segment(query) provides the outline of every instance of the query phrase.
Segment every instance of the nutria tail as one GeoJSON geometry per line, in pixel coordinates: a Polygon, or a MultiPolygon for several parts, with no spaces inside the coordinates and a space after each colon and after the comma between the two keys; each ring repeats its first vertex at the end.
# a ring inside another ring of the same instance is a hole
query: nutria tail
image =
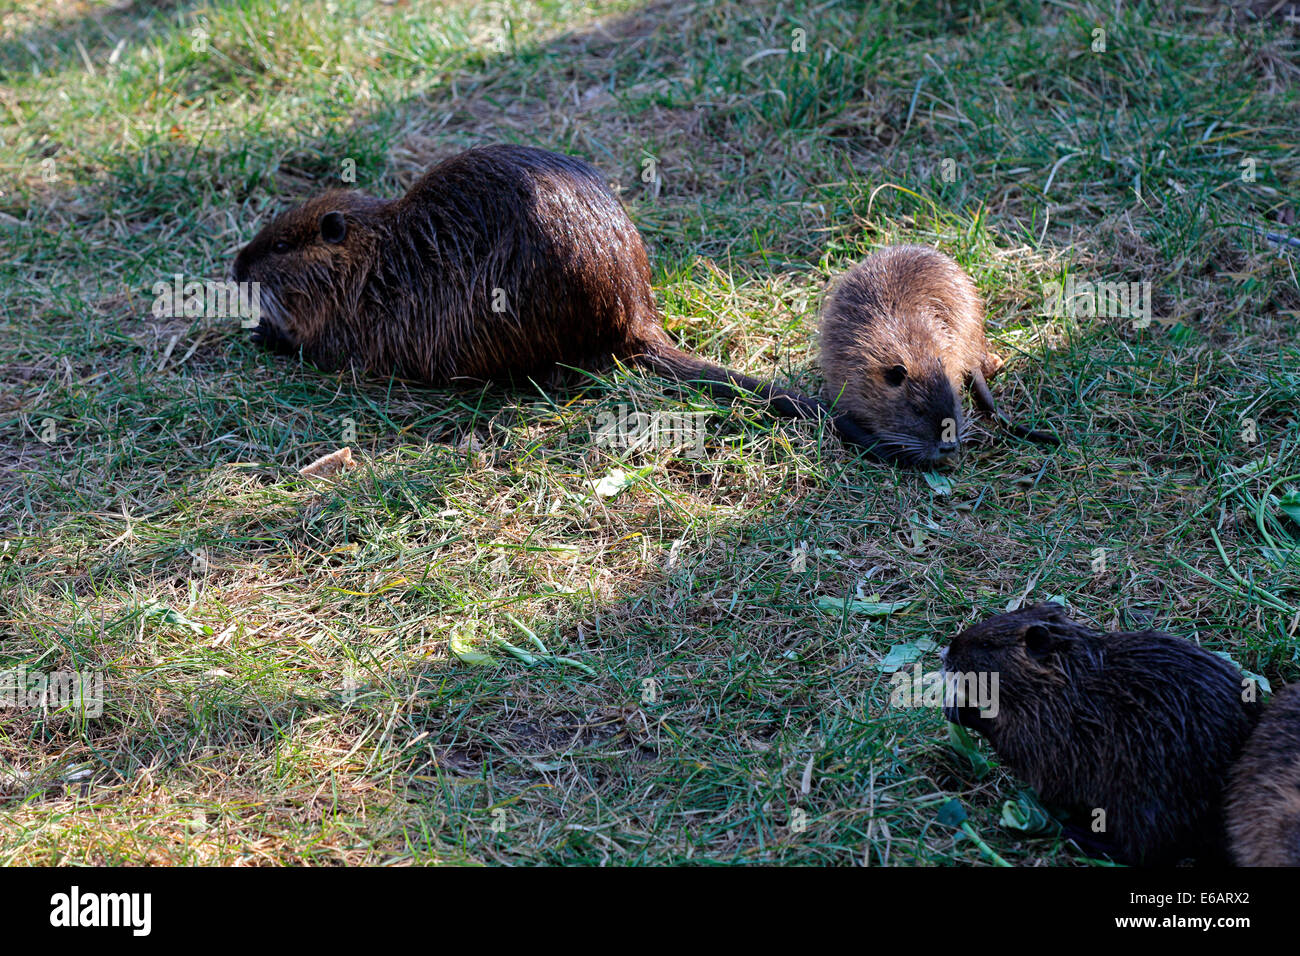
{"type": "Polygon", "coordinates": [[[631,357],[632,361],[672,378],[680,383],[702,386],[714,396],[723,399],[732,399],[739,396],[757,397],[769,403],[773,410],[786,417],[819,420],[827,417],[843,440],[861,447],[869,453],[886,461],[888,457],[876,451],[879,441],[848,416],[843,414],[836,415],[821,401],[719,366],[683,351],[665,342],[655,342],[646,345],[642,351],[631,357]]]}
{"type": "Polygon", "coordinates": [[[981,369],[977,367],[971,372],[970,381],[973,396],[981,411],[998,422],[1006,431],[1018,437],[1045,444],[1060,445],[1060,439],[1049,433],[1032,429],[1013,422],[999,412],[981,369]]]}

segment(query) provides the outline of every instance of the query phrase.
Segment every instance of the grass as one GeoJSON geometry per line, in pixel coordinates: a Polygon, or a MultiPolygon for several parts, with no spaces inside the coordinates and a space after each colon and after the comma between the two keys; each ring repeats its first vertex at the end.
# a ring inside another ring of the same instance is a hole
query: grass
{"type": "Polygon", "coordinates": [[[0,666],[104,672],[110,696],[102,717],[10,710],[0,725],[0,863],[518,863],[1085,864],[1072,846],[1002,828],[999,811],[1020,785],[1000,768],[983,775],[951,748],[938,712],[889,706],[891,648],[949,636],[1012,602],[1058,596],[1103,627],[1149,625],[1190,635],[1278,683],[1298,679],[1296,527],[1281,508],[1300,483],[1300,303],[1294,257],[1260,232],[1297,234],[1296,27],[1247,8],[1021,3],[755,4],[311,2],[37,3],[0,4],[0,666]],[[351,159],[360,189],[396,196],[439,156],[503,139],[581,154],[616,182],[649,246],[667,326],[689,347],[738,368],[818,388],[812,338],[824,282],[882,243],[937,244],[970,269],[989,305],[991,335],[1009,366],[994,385],[1006,410],[1068,439],[1056,453],[984,433],[940,493],[918,474],[862,461],[808,426],[674,392],[656,379],[617,371],[578,387],[442,392],[324,373],[258,352],[232,322],[153,318],[151,287],[175,274],[216,277],[270,214],[337,181],[351,159]],[[705,458],[614,450],[592,440],[598,416],[619,406],[709,413],[705,458]],[[1045,287],[1064,279],[1151,282],[1156,323],[1047,312],[1045,287]],[[295,469],[346,443],[364,464],[333,485],[308,482],[295,469]],[[819,609],[818,599],[877,595],[911,605],[888,618],[819,609]],[[492,642],[532,647],[511,616],[577,666],[522,662],[492,642]],[[593,497],[590,484],[615,467],[652,470],[615,498],[593,497]],[[495,662],[469,665],[450,652],[452,636],[495,662]],[[968,813],[966,830],[941,811],[955,798],[968,813]]]}

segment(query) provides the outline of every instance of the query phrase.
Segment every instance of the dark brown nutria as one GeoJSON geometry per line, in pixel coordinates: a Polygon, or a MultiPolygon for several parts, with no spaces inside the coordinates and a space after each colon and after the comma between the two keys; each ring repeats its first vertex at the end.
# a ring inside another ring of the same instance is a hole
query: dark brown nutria
{"type": "MultiPolygon", "coordinates": [[[[507,380],[563,365],[589,367],[620,359],[650,367],[681,382],[697,382],[724,398],[754,392],[784,415],[815,418],[828,413],[822,402],[713,365],[674,347],[665,331],[653,297],[647,256],[638,231],[597,171],[578,159],[528,147],[497,145],[465,151],[431,168],[400,200],[383,200],[352,191],[329,191],[277,217],[238,253],[232,271],[236,281],[259,282],[261,314],[254,340],[332,369],[347,364],[443,387],[459,379],[507,380]]],[[[852,420],[840,415],[834,422],[843,438],[869,447],[873,440],[852,420]]]]}
{"type": "Polygon", "coordinates": [[[1225,807],[1230,851],[1234,861],[1241,866],[1300,866],[1300,685],[1292,685],[1279,692],[1267,706],[1257,727],[1246,743],[1232,773],[1225,807]]]}
{"type": "Polygon", "coordinates": [[[1183,638],[1153,631],[1101,633],[1073,620],[1059,604],[1048,603],[988,618],[959,634],[944,654],[945,679],[968,690],[975,675],[987,675],[990,703],[960,692],[945,701],[945,717],[983,733],[1008,768],[1034,787],[1045,802],[1071,812],[1066,832],[1088,850],[1109,852],[1121,861],[1149,865],[1171,864],[1190,856],[1207,863],[1225,861],[1222,797],[1229,769],[1258,719],[1260,710],[1234,666],[1183,638]]]}
{"type": "Polygon", "coordinates": [[[1012,423],[998,413],[987,383],[1003,366],[1003,360],[988,349],[982,303],[972,280],[956,262],[944,254],[924,246],[909,245],[881,248],[838,279],[825,300],[820,329],[820,360],[826,380],[825,397],[835,410],[849,415],[899,459],[929,466],[956,452],[966,432],[959,389],[969,383],[979,408],[1017,436],[1055,445],[1056,437],[1012,423]]]}

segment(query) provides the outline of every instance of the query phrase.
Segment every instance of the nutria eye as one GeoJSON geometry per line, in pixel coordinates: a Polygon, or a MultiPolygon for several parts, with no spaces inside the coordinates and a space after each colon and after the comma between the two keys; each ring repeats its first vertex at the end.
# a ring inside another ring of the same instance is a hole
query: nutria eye
{"type": "Polygon", "coordinates": [[[273,252],[281,254],[289,251],[290,245],[286,240],[277,240],[273,246],[273,252]]]}
{"type": "Polygon", "coordinates": [[[1025,646],[1033,656],[1043,656],[1050,650],[1051,644],[1049,632],[1047,628],[1040,625],[1031,625],[1025,630],[1024,635],[1025,646]]]}
{"type": "Polygon", "coordinates": [[[906,378],[907,371],[904,365],[896,365],[887,370],[884,377],[891,386],[900,386],[906,378]]]}
{"type": "Polygon", "coordinates": [[[336,211],[325,214],[320,221],[320,230],[322,238],[328,243],[335,244],[342,242],[346,235],[346,222],[342,213],[336,211]]]}

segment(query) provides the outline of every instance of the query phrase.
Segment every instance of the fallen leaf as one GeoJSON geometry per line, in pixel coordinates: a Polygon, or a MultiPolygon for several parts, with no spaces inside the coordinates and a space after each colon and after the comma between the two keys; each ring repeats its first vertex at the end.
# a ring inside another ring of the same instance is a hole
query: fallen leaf
{"type": "Polygon", "coordinates": [[[936,641],[928,639],[921,639],[915,642],[894,645],[876,667],[887,673],[892,673],[919,660],[927,653],[937,647],[936,641]]]}
{"type": "Polygon", "coordinates": [[[958,799],[954,798],[943,805],[936,816],[936,821],[947,826],[958,827],[967,820],[967,813],[958,799]]]}
{"type": "Polygon", "coordinates": [[[147,601],[142,610],[142,619],[157,619],[159,623],[181,627],[187,629],[196,634],[211,635],[215,632],[212,627],[192,621],[171,607],[152,599],[147,601]]]}
{"type": "Polygon", "coordinates": [[[449,645],[452,654],[463,663],[479,666],[495,664],[496,660],[489,654],[475,648],[470,638],[459,628],[453,628],[450,638],[449,645]]]}
{"type": "Polygon", "coordinates": [[[1030,790],[1020,790],[1017,795],[1016,799],[1005,801],[1002,806],[1000,822],[1006,828],[1030,834],[1045,834],[1058,832],[1061,828],[1059,823],[1038,801],[1036,797],[1030,790]]]}
{"type": "Polygon", "coordinates": [[[948,495],[952,493],[954,486],[952,481],[948,476],[940,474],[936,472],[924,472],[922,476],[931,489],[938,495],[948,495]]]}
{"type": "Polygon", "coordinates": [[[872,616],[885,616],[902,611],[910,607],[913,602],[909,600],[885,602],[862,600],[852,600],[828,597],[817,598],[815,605],[818,609],[840,613],[845,612],[866,614],[872,616]]]}
{"type": "Polygon", "coordinates": [[[595,493],[600,497],[607,498],[613,498],[632,485],[651,474],[654,466],[647,466],[631,472],[626,472],[620,468],[612,468],[600,479],[593,483],[595,493]]]}

